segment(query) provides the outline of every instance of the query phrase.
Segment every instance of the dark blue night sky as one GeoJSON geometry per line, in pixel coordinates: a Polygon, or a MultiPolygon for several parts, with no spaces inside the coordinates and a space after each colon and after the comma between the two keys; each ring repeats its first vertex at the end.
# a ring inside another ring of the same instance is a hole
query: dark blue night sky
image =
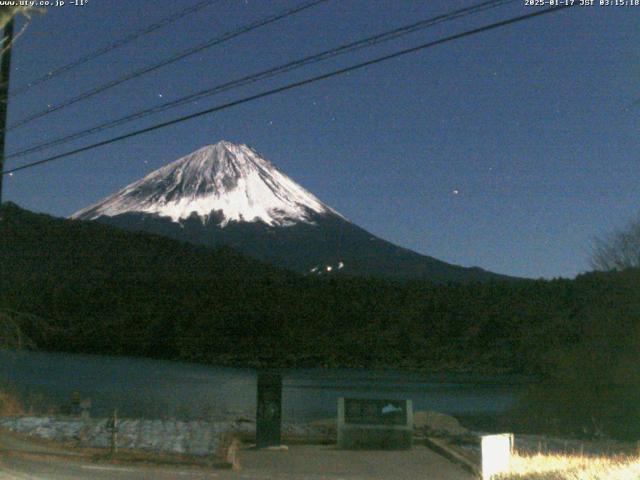
{"type": "MultiPolygon", "coordinates": [[[[284,93],[5,177],[5,199],[30,209],[63,217],[106,196],[151,171],[201,147],[224,139],[252,146],[277,167],[355,223],[392,242],[453,263],[527,277],[570,277],[587,270],[591,237],[628,223],[639,211],[640,106],[632,106],[640,97],[640,6],[576,7],[399,58],[370,68],[284,93]]],[[[10,132],[7,145],[8,153],[315,52],[474,3],[469,1],[333,0],[130,82],[10,132]]],[[[10,100],[9,124],[111,79],[272,13],[296,5],[294,0],[220,0],[211,6],[10,100]]],[[[35,17],[14,48],[12,88],[17,88],[49,71],[183,8],[196,0],[90,0],[87,6],[55,8],[35,17]]],[[[535,11],[523,1],[455,21],[392,42],[216,96],[32,156],[7,161],[6,169],[53,154],[323,72],[504,18],[535,11]]]]}

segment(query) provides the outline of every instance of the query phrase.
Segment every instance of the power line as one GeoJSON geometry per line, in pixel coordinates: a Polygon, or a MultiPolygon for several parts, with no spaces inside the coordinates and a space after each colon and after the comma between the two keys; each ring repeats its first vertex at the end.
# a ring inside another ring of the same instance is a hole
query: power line
{"type": "Polygon", "coordinates": [[[46,74],[31,81],[25,86],[15,90],[11,93],[10,97],[14,97],[22,94],[34,87],[50,80],[58,76],[114,50],[167,26],[189,15],[197,12],[213,4],[219,0],[203,0],[161,19],[157,22],[150,25],[138,31],[124,37],[76,59],[66,64],[51,71],[46,74]]]}
{"type": "Polygon", "coordinates": [[[4,175],[62,159],[70,156],[157,130],[239,105],[270,96],[360,69],[402,56],[456,40],[524,21],[547,14],[569,8],[574,5],[568,4],[515,17],[446,37],[379,57],[347,67],[292,83],[237,100],[210,108],[205,110],[164,122],[83,147],[26,164],[3,172],[4,175]]]}
{"type": "Polygon", "coordinates": [[[141,68],[78,95],[64,102],[28,116],[8,127],[8,132],[52,113],[89,98],[121,84],[176,62],[185,58],[254,30],[308,9],[329,0],[312,0],[307,2],[236,29],[198,45],[190,48],[152,65],[141,68]]]}
{"type": "Polygon", "coordinates": [[[468,7],[426,19],[334,48],[312,55],[308,56],[247,76],[209,88],[151,108],[136,112],[114,120],[33,146],[23,150],[12,153],[6,157],[7,159],[20,157],[72,141],[158,113],[190,103],[222,92],[227,91],[284,73],[299,68],[313,64],[341,55],[372,46],[404,36],[444,22],[449,21],[507,4],[517,0],[490,0],[468,7]]]}

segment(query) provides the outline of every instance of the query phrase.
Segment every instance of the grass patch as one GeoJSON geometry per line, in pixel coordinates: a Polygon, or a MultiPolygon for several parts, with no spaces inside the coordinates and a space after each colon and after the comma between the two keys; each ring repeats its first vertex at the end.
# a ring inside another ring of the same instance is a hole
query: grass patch
{"type": "Polygon", "coordinates": [[[588,456],[565,454],[541,454],[527,455],[515,453],[512,457],[510,472],[495,478],[501,480],[636,480],[640,478],[640,456],[636,455],[630,456],[623,455],[613,456],[588,456]]]}

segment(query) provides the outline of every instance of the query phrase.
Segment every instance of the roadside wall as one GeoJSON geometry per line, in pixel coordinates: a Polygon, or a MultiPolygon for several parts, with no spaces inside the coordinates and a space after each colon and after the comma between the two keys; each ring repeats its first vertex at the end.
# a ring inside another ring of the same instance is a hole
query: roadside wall
{"type": "MultiPolygon", "coordinates": [[[[142,450],[204,456],[216,454],[223,434],[230,433],[240,434],[244,437],[251,437],[255,435],[256,427],[252,419],[221,421],[216,422],[137,419],[120,419],[118,423],[118,448],[142,450]]],[[[61,442],[71,442],[80,446],[100,448],[111,448],[111,434],[107,427],[108,420],[104,418],[83,420],[75,417],[57,417],[14,416],[0,418],[0,428],[45,439],[61,442]]],[[[282,423],[283,439],[302,438],[321,438],[325,440],[335,440],[335,420],[332,426],[282,423]]]]}
{"type": "MultiPolygon", "coordinates": [[[[242,422],[217,422],[161,420],[123,419],[119,421],[118,440],[118,448],[177,453],[202,456],[215,454],[223,434],[229,432],[249,433],[255,430],[255,424],[242,422]]],[[[0,427],[16,432],[62,442],[74,442],[81,446],[101,448],[109,448],[111,443],[111,434],[107,427],[107,419],[96,419],[82,420],[74,418],[39,417],[22,416],[0,418],[0,427]]]]}

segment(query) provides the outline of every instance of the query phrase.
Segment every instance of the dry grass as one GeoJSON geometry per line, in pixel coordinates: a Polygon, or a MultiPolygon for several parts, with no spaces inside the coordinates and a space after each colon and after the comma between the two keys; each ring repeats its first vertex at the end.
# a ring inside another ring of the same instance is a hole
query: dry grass
{"type": "Polygon", "coordinates": [[[501,480],[640,480],[640,456],[592,456],[549,454],[524,455],[515,453],[512,458],[510,472],[511,473],[497,477],[501,480]]]}
{"type": "Polygon", "coordinates": [[[0,416],[10,416],[21,415],[25,414],[25,410],[23,405],[17,398],[16,396],[9,393],[0,391],[0,416]]]}

